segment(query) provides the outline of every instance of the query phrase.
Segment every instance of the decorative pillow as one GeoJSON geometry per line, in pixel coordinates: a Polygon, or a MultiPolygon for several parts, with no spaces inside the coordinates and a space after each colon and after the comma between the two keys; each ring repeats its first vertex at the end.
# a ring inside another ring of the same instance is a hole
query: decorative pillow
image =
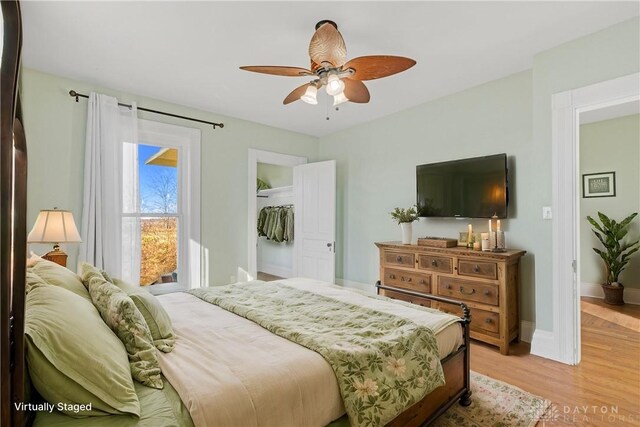
{"type": "Polygon", "coordinates": [[[151,334],[144,318],[132,300],[126,293],[113,284],[107,281],[96,268],[84,262],[82,266],[82,278],[88,289],[92,300],[106,324],[113,330],[124,345],[129,356],[130,366],[133,378],[145,385],[159,389],[163,389],[163,382],[160,376],[161,372],[151,334]]]}
{"type": "Polygon", "coordinates": [[[173,331],[170,317],[156,297],[141,287],[135,287],[125,282],[118,279],[114,279],[110,281],[122,290],[132,299],[136,306],[143,316],[148,326],[152,336],[154,345],[160,350],[166,353],[171,352],[175,346],[175,336],[173,331]]]}
{"type": "Polygon", "coordinates": [[[118,339],[103,322],[94,306],[87,300],[58,286],[45,285],[32,274],[28,278],[32,283],[26,297],[25,339],[28,370],[34,387],[51,404],[86,405],[61,411],[73,417],[96,416],[114,414],[127,414],[140,415],[140,407],[129,369],[126,350],[118,339]]]}
{"type": "Polygon", "coordinates": [[[29,269],[43,279],[46,283],[64,288],[90,301],[91,300],[88,291],[84,286],[80,277],[69,269],[48,260],[41,259],[35,263],[29,269]]]}

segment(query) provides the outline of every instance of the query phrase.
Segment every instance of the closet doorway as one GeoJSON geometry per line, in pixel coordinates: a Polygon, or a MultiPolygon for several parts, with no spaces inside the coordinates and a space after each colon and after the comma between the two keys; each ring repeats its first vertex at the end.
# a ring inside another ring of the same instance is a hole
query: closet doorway
{"type": "Polygon", "coordinates": [[[334,160],[307,164],[307,158],[253,149],[248,150],[248,272],[250,277],[266,279],[297,277],[305,277],[333,283],[335,279],[336,183],[336,164],[334,160]],[[292,216],[295,224],[291,229],[292,216]],[[260,189],[264,186],[273,187],[260,189]]]}
{"type": "Polygon", "coordinates": [[[257,213],[258,217],[256,230],[258,234],[256,256],[257,270],[256,279],[267,281],[293,277],[294,247],[294,216],[293,167],[287,166],[257,162],[257,213]]]}
{"type": "Polygon", "coordinates": [[[296,240],[276,242],[271,236],[259,236],[257,230],[259,214],[264,208],[291,205],[295,216],[295,206],[293,186],[293,167],[307,163],[307,158],[278,153],[259,150],[249,149],[248,156],[248,172],[249,186],[248,209],[248,271],[251,277],[261,280],[294,277],[294,270],[296,240]],[[258,179],[268,185],[271,189],[259,189],[258,179]]]}

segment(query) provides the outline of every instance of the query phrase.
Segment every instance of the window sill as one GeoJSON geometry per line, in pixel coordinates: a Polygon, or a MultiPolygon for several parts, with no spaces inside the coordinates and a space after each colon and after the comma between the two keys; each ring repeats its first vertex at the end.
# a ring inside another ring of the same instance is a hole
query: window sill
{"type": "Polygon", "coordinates": [[[183,292],[188,290],[189,288],[183,284],[177,283],[162,283],[160,284],[156,284],[143,287],[153,295],[160,295],[177,292],[183,292]]]}

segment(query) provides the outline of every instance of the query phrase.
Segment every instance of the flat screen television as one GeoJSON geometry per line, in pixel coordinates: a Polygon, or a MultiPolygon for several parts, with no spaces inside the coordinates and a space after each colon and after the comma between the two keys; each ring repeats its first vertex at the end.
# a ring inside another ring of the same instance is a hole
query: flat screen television
{"type": "Polygon", "coordinates": [[[417,203],[420,216],[428,217],[492,218],[495,214],[498,218],[507,218],[508,194],[507,163],[506,153],[488,156],[421,165],[416,167],[417,185],[417,203]]]}

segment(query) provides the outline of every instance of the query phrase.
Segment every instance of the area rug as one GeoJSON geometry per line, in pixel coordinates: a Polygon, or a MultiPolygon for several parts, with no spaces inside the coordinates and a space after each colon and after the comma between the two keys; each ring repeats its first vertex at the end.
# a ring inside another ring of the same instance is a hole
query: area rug
{"type": "Polygon", "coordinates": [[[529,393],[514,386],[471,371],[472,404],[468,407],[464,407],[456,403],[434,422],[433,426],[440,427],[530,427],[535,426],[538,421],[543,418],[551,402],[540,397],[529,393]]]}

